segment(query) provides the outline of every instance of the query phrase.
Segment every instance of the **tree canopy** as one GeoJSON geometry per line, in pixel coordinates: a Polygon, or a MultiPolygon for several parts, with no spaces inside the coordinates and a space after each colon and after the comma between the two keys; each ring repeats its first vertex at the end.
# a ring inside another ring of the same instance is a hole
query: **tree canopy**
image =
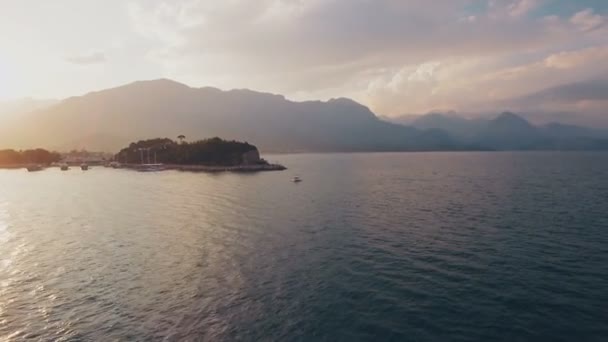
{"type": "Polygon", "coordinates": [[[115,156],[117,160],[124,163],[152,163],[156,160],[157,163],[174,164],[207,165],[216,165],[229,166],[238,165],[243,163],[243,154],[252,151],[257,151],[256,147],[246,142],[229,141],[217,137],[191,142],[184,142],[178,143],[168,138],[157,138],[135,142],[124,148],[115,156]]]}
{"type": "Polygon", "coordinates": [[[0,150],[0,165],[32,164],[50,164],[54,162],[58,162],[61,158],[60,154],[55,152],[51,152],[44,149],[35,149],[19,151],[9,149],[0,150]]]}

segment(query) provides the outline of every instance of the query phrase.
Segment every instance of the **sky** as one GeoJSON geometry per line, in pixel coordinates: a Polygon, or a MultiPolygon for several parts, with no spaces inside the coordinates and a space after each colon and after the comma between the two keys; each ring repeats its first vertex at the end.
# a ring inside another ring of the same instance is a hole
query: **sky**
{"type": "Polygon", "coordinates": [[[237,0],[0,0],[0,101],[26,97],[43,98],[63,98],[146,79],[169,78],[195,87],[212,86],[224,89],[245,88],[283,94],[294,100],[350,97],[368,106],[378,114],[388,116],[442,110],[470,111],[483,110],[502,103],[515,103],[539,110],[600,111],[606,108],[608,97],[602,92],[608,79],[608,1],[599,0],[237,0]],[[546,94],[554,87],[575,88],[577,96],[554,97],[546,94]],[[594,96],[578,89],[576,85],[584,85],[594,96]]]}

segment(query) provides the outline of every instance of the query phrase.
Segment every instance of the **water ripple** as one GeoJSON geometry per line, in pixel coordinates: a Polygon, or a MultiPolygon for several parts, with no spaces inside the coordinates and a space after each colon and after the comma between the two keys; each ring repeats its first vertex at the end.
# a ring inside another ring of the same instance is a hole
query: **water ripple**
{"type": "Polygon", "coordinates": [[[0,171],[0,341],[38,340],[77,341],[119,340],[150,341],[226,340],[303,341],[380,340],[457,341],[570,340],[601,341],[608,333],[605,310],[608,305],[608,197],[608,154],[597,153],[422,153],[414,154],[354,154],[277,156],[291,169],[283,173],[205,175],[174,172],[150,174],[95,168],[88,172],[49,170],[32,175],[18,170],[0,171]],[[297,186],[288,181],[295,173],[305,177],[297,186]]]}

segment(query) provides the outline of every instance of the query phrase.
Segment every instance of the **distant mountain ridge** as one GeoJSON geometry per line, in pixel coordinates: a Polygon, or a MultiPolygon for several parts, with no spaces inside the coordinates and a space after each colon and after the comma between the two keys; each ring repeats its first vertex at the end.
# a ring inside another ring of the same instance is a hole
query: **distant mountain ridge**
{"type": "Polygon", "coordinates": [[[578,149],[607,149],[608,131],[552,122],[544,125],[533,125],[522,117],[510,112],[504,112],[493,118],[465,118],[453,114],[431,113],[417,117],[410,121],[411,126],[420,129],[440,129],[446,132],[459,141],[481,149],[500,150],[578,149]]]}
{"type": "Polygon", "coordinates": [[[526,120],[512,113],[504,113],[493,119],[468,119],[437,113],[420,117],[408,126],[380,119],[366,107],[350,99],[341,98],[324,101],[293,102],[280,95],[244,90],[224,91],[211,87],[195,88],[166,79],[150,81],[141,81],[76,97],[72,97],[50,106],[19,115],[8,124],[0,126],[0,148],[23,148],[40,146],[62,150],[77,148],[113,152],[132,141],[154,137],[174,138],[183,134],[189,141],[217,136],[224,138],[250,142],[266,152],[279,152],[386,151],[483,150],[528,149],[595,149],[607,147],[605,137],[584,128],[557,124],[540,127],[529,124],[526,120]]]}
{"type": "Polygon", "coordinates": [[[388,151],[415,150],[439,150],[460,148],[457,143],[447,133],[432,131],[428,132],[380,120],[366,107],[352,100],[341,98],[324,102],[318,101],[295,102],[287,100],[284,96],[245,90],[224,91],[214,88],[194,88],[166,79],[150,81],[140,81],[123,86],[69,98],[53,106],[26,114],[10,126],[0,127],[0,146],[20,147],[35,146],[47,146],[60,149],[79,148],[116,150],[131,141],[153,137],[175,137],[183,133],[189,141],[216,136],[224,138],[251,142],[265,151],[388,151]]]}

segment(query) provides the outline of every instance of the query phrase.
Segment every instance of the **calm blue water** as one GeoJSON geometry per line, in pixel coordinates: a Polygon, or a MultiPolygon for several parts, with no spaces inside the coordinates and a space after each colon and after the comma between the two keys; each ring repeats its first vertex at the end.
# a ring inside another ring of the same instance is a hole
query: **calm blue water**
{"type": "Polygon", "coordinates": [[[608,341],[608,153],[406,153],[382,154],[279,155],[268,158],[288,165],[289,171],[275,173],[210,175],[172,172],[142,174],[129,171],[95,168],[87,172],[49,170],[34,174],[22,170],[0,171],[0,341],[157,341],[608,341]],[[305,180],[299,184],[289,182],[296,173],[305,180]]]}

